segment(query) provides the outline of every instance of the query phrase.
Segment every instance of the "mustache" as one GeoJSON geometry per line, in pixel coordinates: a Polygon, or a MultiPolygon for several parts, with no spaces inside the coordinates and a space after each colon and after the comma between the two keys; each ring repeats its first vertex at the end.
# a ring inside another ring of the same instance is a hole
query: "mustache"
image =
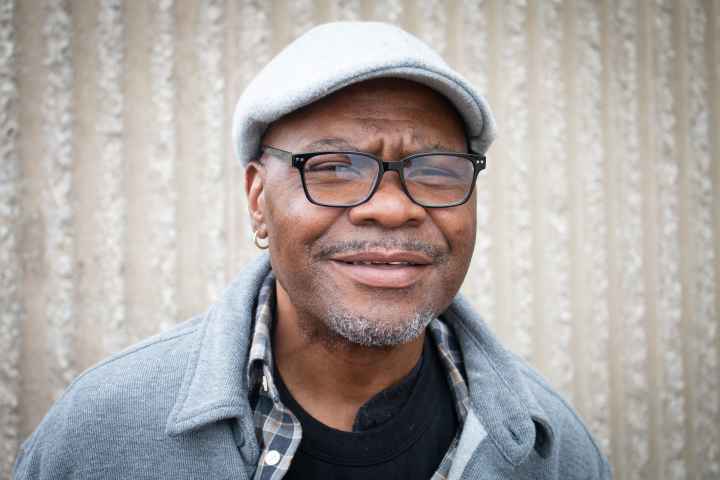
{"type": "Polygon", "coordinates": [[[446,261],[449,253],[447,248],[443,247],[419,240],[397,239],[393,238],[384,238],[375,240],[353,240],[334,242],[330,244],[321,246],[313,256],[316,260],[328,258],[338,254],[355,253],[360,253],[375,250],[397,250],[418,252],[426,255],[432,259],[435,263],[442,263],[446,261]]]}

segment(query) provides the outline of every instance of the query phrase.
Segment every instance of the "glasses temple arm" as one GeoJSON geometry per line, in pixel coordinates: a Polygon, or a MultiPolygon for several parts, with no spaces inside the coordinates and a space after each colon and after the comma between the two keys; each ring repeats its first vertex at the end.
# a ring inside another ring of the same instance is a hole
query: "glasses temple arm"
{"type": "Polygon", "coordinates": [[[266,145],[262,145],[260,149],[261,153],[266,153],[272,156],[288,161],[292,161],[292,153],[287,151],[266,145]]]}

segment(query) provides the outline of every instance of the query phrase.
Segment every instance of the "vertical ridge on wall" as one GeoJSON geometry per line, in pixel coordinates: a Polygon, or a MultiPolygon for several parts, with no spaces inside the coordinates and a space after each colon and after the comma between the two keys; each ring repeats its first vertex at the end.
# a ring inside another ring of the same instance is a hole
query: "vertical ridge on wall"
{"type": "MultiPolygon", "coordinates": [[[[231,139],[232,120],[237,100],[245,85],[241,64],[244,45],[242,23],[244,17],[242,9],[248,7],[249,1],[244,6],[232,1],[226,3],[224,55],[225,59],[223,73],[226,84],[224,103],[224,122],[227,126],[225,141],[228,147],[223,163],[225,171],[223,184],[224,202],[226,208],[224,222],[226,226],[226,234],[224,240],[226,247],[226,279],[232,278],[240,265],[238,259],[239,241],[242,236],[241,229],[242,224],[238,204],[244,184],[242,180],[242,171],[235,157],[235,147],[231,139]]],[[[267,48],[273,46],[269,37],[265,43],[267,48]]],[[[253,26],[260,30],[260,24],[253,26]]],[[[268,20],[267,30],[271,28],[268,20]]]]}
{"type": "MultiPolygon", "coordinates": [[[[658,348],[660,329],[658,322],[657,302],[658,282],[658,226],[659,222],[657,194],[658,184],[655,173],[657,169],[656,127],[659,123],[656,118],[655,100],[658,83],[655,72],[654,49],[654,33],[652,20],[656,18],[654,2],[641,2],[638,7],[638,84],[643,87],[639,90],[638,107],[638,121],[640,160],[643,181],[641,187],[643,199],[642,205],[643,255],[647,327],[647,374],[648,392],[659,392],[661,383],[661,353],[658,348]]],[[[664,472],[659,471],[660,438],[662,410],[660,395],[648,395],[648,461],[647,478],[664,479],[664,472]]]]}
{"type": "Polygon", "coordinates": [[[416,34],[427,43],[433,47],[441,56],[445,56],[447,45],[448,22],[447,13],[447,2],[440,0],[418,0],[414,9],[415,17],[415,22],[417,29],[416,34]]]}
{"type": "Polygon", "coordinates": [[[578,54],[579,32],[576,24],[579,16],[578,2],[565,2],[561,22],[563,26],[565,43],[564,48],[562,71],[566,84],[566,111],[567,119],[566,170],[568,178],[577,180],[568,182],[567,190],[568,206],[568,243],[569,255],[573,260],[568,267],[570,304],[569,302],[571,328],[574,339],[568,346],[568,354],[573,357],[574,380],[572,386],[573,405],[584,420],[588,423],[590,416],[590,383],[587,378],[589,367],[587,355],[588,347],[584,344],[587,336],[586,314],[582,298],[582,282],[586,259],[580,257],[579,253],[585,238],[583,230],[583,217],[581,213],[583,208],[582,182],[580,181],[578,143],[579,130],[578,111],[579,107],[578,82],[579,61],[578,54]]]}
{"type": "Polygon", "coordinates": [[[720,438],[717,433],[717,422],[720,418],[718,409],[720,390],[720,376],[718,372],[718,328],[714,297],[716,289],[715,268],[717,246],[713,242],[712,219],[712,202],[713,198],[711,168],[710,135],[709,127],[710,115],[707,98],[709,92],[704,43],[706,37],[707,19],[705,8],[709,3],[693,0],[688,5],[689,36],[688,40],[689,64],[689,137],[690,157],[689,172],[691,213],[690,225],[693,248],[692,275],[694,279],[695,300],[691,314],[693,324],[691,328],[691,341],[694,346],[693,350],[697,390],[692,408],[695,412],[694,423],[694,435],[702,441],[696,443],[695,461],[702,479],[716,478],[720,473],[720,438]]]}
{"type": "Polygon", "coordinates": [[[288,4],[287,15],[290,21],[289,21],[291,36],[289,40],[290,42],[308,30],[317,23],[316,10],[316,3],[312,0],[290,0],[288,4]]]}
{"type": "Polygon", "coordinates": [[[177,218],[175,174],[176,150],[176,133],[174,104],[176,93],[174,78],[175,36],[174,0],[161,0],[153,5],[153,44],[151,58],[152,95],[157,133],[152,149],[150,164],[150,172],[152,184],[152,207],[149,211],[152,216],[152,244],[150,248],[150,260],[155,271],[159,296],[158,325],[160,330],[168,329],[176,322],[178,313],[177,300],[177,218]]]}
{"type": "Polygon", "coordinates": [[[125,54],[124,36],[125,32],[121,0],[103,0],[100,5],[98,24],[98,71],[99,94],[102,99],[98,107],[97,130],[100,142],[102,171],[99,186],[100,202],[98,214],[100,230],[98,236],[99,250],[97,254],[100,264],[101,299],[98,303],[102,317],[98,319],[103,325],[103,345],[106,352],[115,352],[127,345],[128,337],[126,318],[124,274],[126,253],[126,228],[127,212],[124,189],[125,181],[123,99],[124,58],[125,54]]]}
{"type": "Polygon", "coordinates": [[[101,101],[99,39],[101,1],[88,3],[82,8],[74,8],[78,4],[70,0],[70,8],[72,20],[73,100],[73,124],[72,139],[73,161],[73,184],[71,201],[73,206],[76,274],[75,285],[74,329],[76,334],[73,346],[73,360],[79,373],[85,365],[97,360],[106,354],[106,339],[102,335],[107,328],[111,338],[109,310],[105,301],[106,287],[103,276],[105,264],[103,253],[106,245],[103,202],[106,192],[103,184],[106,165],[104,161],[104,144],[99,126],[110,106],[101,101]]]}
{"type": "Polygon", "coordinates": [[[17,95],[16,62],[15,50],[16,42],[14,23],[15,19],[15,1],[5,1],[0,4],[0,228],[0,294],[0,349],[4,360],[0,365],[0,457],[0,477],[10,471],[19,441],[19,418],[18,413],[20,382],[19,362],[21,341],[20,331],[24,315],[20,293],[22,282],[22,267],[20,261],[18,232],[21,219],[20,194],[22,175],[17,148],[17,138],[18,126],[16,109],[17,95]]]}
{"type": "MultiPolygon", "coordinates": [[[[487,170],[480,173],[476,182],[477,222],[476,243],[469,271],[464,284],[464,288],[473,300],[484,320],[490,325],[497,321],[495,308],[494,279],[491,258],[493,251],[493,244],[491,228],[491,218],[494,214],[489,176],[496,166],[491,150],[489,157],[487,170]]],[[[463,32],[475,32],[470,36],[466,36],[459,48],[460,63],[467,78],[483,95],[488,96],[488,74],[489,60],[487,54],[489,48],[487,10],[486,1],[475,2],[462,2],[460,14],[463,32]]]]}
{"type": "Polygon", "coordinates": [[[399,24],[403,13],[403,7],[402,0],[387,0],[383,2],[373,2],[371,14],[372,19],[378,21],[382,21],[399,24]]]}
{"type": "Polygon", "coordinates": [[[615,122],[613,106],[620,103],[612,84],[616,68],[613,64],[613,53],[617,51],[615,40],[618,36],[616,24],[613,17],[616,6],[614,0],[603,0],[602,5],[602,83],[604,102],[602,109],[603,133],[602,142],[604,146],[606,161],[606,174],[604,180],[607,222],[605,242],[608,246],[607,262],[609,317],[608,325],[610,346],[617,354],[609,357],[609,379],[611,395],[609,422],[610,422],[611,446],[610,462],[620,473],[619,480],[626,480],[625,473],[628,469],[625,413],[622,405],[616,399],[625,397],[623,378],[624,369],[622,356],[624,352],[622,342],[624,326],[621,313],[622,298],[619,285],[621,280],[619,260],[620,244],[616,229],[620,223],[619,210],[622,203],[619,190],[620,178],[620,161],[616,152],[622,147],[617,147],[613,129],[615,122]]]}
{"type": "Polygon", "coordinates": [[[537,27],[536,75],[530,76],[538,79],[535,88],[537,99],[532,103],[538,107],[532,111],[533,137],[540,148],[534,148],[533,163],[535,210],[533,215],[535,224],[535,258],[538,262],[538,273],[535,280],[535,297],[540,308],[535,307],[536,325],[534,337],[544,345],[548,376],[568,399],[572,400],[573,363],[569,355],[571,335],[570,288],[569,279],[570,265],[568,184],[567,171],[568,160],[566,109],[567,90],[563,74],[564,52],[563,48],[565,36],[562,19],[564,4],[561,0],[549,2],[538,2],[537,27]]]}
{"type": "Polygon", "coordinates": [[[513,128],[506,131],[509,175],[507,175],[509,196],[503,210],[509,217],[510,284],[506,293],[509,297],[509,317],[501,320],[511,322],[513,336],[511,343],[522,358],[529,359],[532,353],[533,297],[531,279],[533,275],[530,184],[530,162],[526,145],[528,138],[528,57],[527,12],[525,0],[510,0],[502,4],[503,30],[501,60],[501,68],[507,78],[500,79],[502,119],[508,125],[512,124],[513,128]]]}
{"type": "Polygon", "coordinates": [[[695,363],[695,351],[696,347],[692,333],[693,321],[693,312],[697,299],[694,278],[693,251],[695,247],[692,229],[692,218],[691,157],[689,137],[689,98],[690,93],[688,59],[689,55],[688,12],[686,2],[675,1],[673,11],[673,39],[677,47],[677,60],[674,64],[675,87],[673,92],[677,100],[676,110],[677,120],[676,134],[678,141],[677,155],[679,162],[680,192],[679,201],[680,253],[680,276],[682,288],[681,330],[683,339],[682,363],[683,377],[689,380],[683,389],[684,425],[687,435],[687,442],[684,446],[683,453],[684,459],[689,469],[688,473],[691,478],[696,476],[694,465],[697,441],[695,429],[695,398],[697,386],[694,376],[697,367],[695,363]]]}
{"type": "Polygon", "coordinates": [[[584,382],[583,390],[586,395],[589,428],[597,437],[604,452],[610,454],[609,323],[609,294],[608,247],[606,241],[608,233],[607,200],[605,188],[607,169],[607,161],[603,146],[602,119],[603,106],[607,101],[602,87],[603,71],[600,6],[593,0],[583,0],[577,3],[577,16],[572,23],[576,36],[570,40],[575,46],[575,63],[568,73],[571,82],[575,82],[571,96],[575,132],[571,130],[569,135],[573,142],[576,157],[570,163],[578,180],[571,183],[573,203],[575,207],[573,227],[576,245],[575,265],[578,286],[576,292],[578,317],[574,324],[584,329],[585,335],[580,335],[583,346],[578,346],[578,361],[585,371],[576,379],[584,382]]]}
{"type": "Polygon", "coordinates": [[[659,444],[657,454],[659,474],[678,480],[686,478],[686,467],[682,449],[686,443],[683,390],[684,386],[681,327],[682,313],[682,287],[680,283],[679,234],[679,163],[674,131],[676,127],[675,106],[672,90],[673,66],[677,56],[671,37],[673,18],[672,0],[656,0],[654,38],[656,67],[654,74],[656,85],[654,102],[656,106],[653,117],[657,133],[653,151],[656,155],[655,170],[657,188],[658,222],[657,298],[658,350],[660,357],[661,382],[658,386],[661,405],[660,425],[656,438],[659,444]]]}
{"type": "Polygon", "coordinates": [[[487,98],[489,86],[489,37],[488,4],[487,0],[479,0],[474,2],[461,2],[461,7],[458,14],[462,23],[459,27],[463,33],[462,42],[459,46],[459,60],[460,66],[470,82],[487,98]]]}
{"type": "Polygon", "coordinates": [[[46,2],[35,3],[33,8],[28,2],[14,2],[15,43],[13,50],[17,63],[15,71],[17,95],[16,99],[18,131],[15,141],[22,180],[19,191],[21,217],[17,232],[19,258],[22,274],[19,295],[22,307],[20,374],[20,397],[28,400],[19,402],[18,409],[20,420],[20,437],[24,439],[40,421],[50,403],[54,386],[48,383],[50,364],[54,360],[49,353],[49,335],[45,291],[48,278],[45,257],[45,241],[47,230],[45,222],[47,155],[46,151],[44,114],[45,110],[44,98],[47,90],[46,37],[43,33],[48,9],[46,2]],[[33,362],[23,361],[29,358],[33,362]]]}
{"type": "MultiPolygon", "coordinates": [[[[713,181],[713,234],[716,258],[720,254],[718,245],[720,244],[720,135],[711,132],[720,132],[720,2],[715,1],[710,4],[709,19],[709,32],[707,37],[708,53],[708,59],[707,64],[710,71],[711,85],[710,95],[712,108],[710,133],[711,143],[711,169],[713,181]]],[[[715,259],[715,290],[714,294],[716,326],[715,343],[715,357],[716,365],[720,364],[720,334],[717,330],[720,326],[716,325],[720,320],[720,260],[715,259]]],[[[720,450],[720,407],[720,386],[716,382],[714,394],[716,412],[714,437],[716,448],[720,450]]],[[[716,472],[716,476],[720,477],[720,473],[716,472]]],[[[715,371],[720,371],[719,366],[715,371]]]]}
{"type": "Polygon", "coordinates": [[[240,33],[239,42],[237,46],[240,56],[241,65],[233,64],[232,69],[240,71],[240,83],[239,88],[243,89],[255,75],[270,59],[272,54],[271,46],[275,38],[280,37],[280,33],[272,31],[271,16],[288,16],[290,12],[278,11],[269,8],[264,2],[248,2],[239,13],[240,19],[240,33]]]}
{"type": "Polygon", "coordinates": [[[510,339],[513,333],[513,327],[510,317],[511,301],[510,288],[512,281],[510,269],[510,221],[506,210],[508,203],[508,179],[510,170],[508,149],[503,139],[506,138],[503,100],[506,85],[502,77],[503,49],[502,6],[497,0],[488,0],[486,6],[488,18],[487,32],[488,40],[488,65],[487,88],[488,99],[493,108],[497,123],[498,135],[490,150],[493,154],[494,161],[488,164],[487,181],[494,213],[489,218],[490,228],[493,241],[492,254],[489,260],[494,275],[492,291],[495,315],[494,324],[496,334],[507,343],[510,349],[513,345],[510,339]]]}
{"type": "MultiPolygon", "coordinates": [[[[230,98],[230,106],[234,107],[238,96],[253,77],[272,56],[271,48],[280,33],[272,29],[273,17],[286,16],[288,12],[271,10],[266,2],[246,2],[239,13],[239,37],[229,45],[236,53],[236,59],[229,63],[231,67],[231,76],[236,76],[235,89],[236,95],[230,98]]],[[[243,168],[232,155],[228,155],[229,171],[227,187],[229,202],[228,215],[231,235],[229,242],[231,265],[233,273],[244,266],[248,260],[256,255],[257,251],[251,241],[252,233],[243,186],[243,168]]],[[[234,108],[230,108],[231,116],[234,108]]]]}
{"type": "Polygon", "coordinates": [[[354,21],[361,20],[362,14],[362,8],[363,6],[361,0],[332,0],[330,15],[323,21],[354,21]]]}
{"type": "Polygon", "coordinates": [[[535,200],[528,203],[531,244],[528,251],[529,261],[532,266],[529,282],[532,295],[531,316],[532,320],[529,335],[534,340],[530,361],[541,371],[545,372],[549,382],[555,382],[548,367],[551,347],[546,343],[555,341],[550,336],[547,328],[552,319],[543,311],[548,305],[545,298],[549,289],[540,279],[549,273],[549,265],[545,263],[546,239],[546,231],[542,228],[546,220],[547,196],[543,183],[546,177],[545,173],[553,159],[548,158],[544,150],[549,144],[540,133],[542,127],[540,119],[548,114],[543,109],[547,107],[543,102],[544,83],[542,78],[547,72],[545,65],[547,59],[540,57],[544,54],[543,19],[545,4],[530,1],[527,6],[527,12],[528,60],[527,64],[528,92],[528,134],[527,141],[529,198],[535,200]]]}
{"type": "Polygon", "coordinates": [[[157,236],[155,194],[158,182],[154,169],[155,142],[157,137],[156,106],[153,99],[152,48],[157,30],[154,26],[153,6],[148,2],[125,1],[123,5],[125,57],[123,79],[123,155],[126,166],[125,199],[127,220],[126,231],[125,288],[128,331],[131,343],[158,332],[159,326],[155,321],[159,316],[160,296],[161,292],[157,264],[152,256],[158,248],[155,244],[157,236]]]}
{"type": "Polygon", "coordinates": [[[207,88],[203,99],[204,121],[204,134],[202,138],[202,161],[204,176],[200,194],[205,230],[207,237],[208,262],[207,269],[207,298],[214,302],[225,287],[226,281],[225,269],[227,261],[225,235],[225,210],[223,181],[225,174],[224,162],[225,158],[226,130],[224,106],[225,84],[223,68],[225,0],[211,0],[202,4],[200,15],[200,24],[197,43],[197,53],[207,88]]]}
{"type": "MultiPolygon", "coordinates": [[[[208,174],[207,169],[209,160],[206,155],[211,141],[206,135],[206,96],[214,87],[208,65],[198,54],[199,44],[210,32],[201,30],[209,1],[188,3],[175,2],[173,18],[173,58],[172,83],[175,94],[173,101],[174,117],[175,158],[173,168],[174,172],[176,232],[176,279],[177,319],[183,320],[207,310],[211,257],[214,253],[209,247],[210,233],[207,228],[209,219],[216,213],[207,209],[205,191],[208,174]]],[[[212,51],[203,52],[211,56],[212,51]]]]}
{"type": "Polygon", "coordinates": [[[46,230],[46,240],[45,259],[47,267],[46,309],[48,322],[48,336],[51,371],[48,379],[55,399],[75,375],[73,360],[73,342],[75,319],[75,260],[74,217],[71,196],[73,185],[73,156],[72,145],[73,123],[72,95],[73,87],[73,73],[71,49],[72,26],[67,2],[63,0],[48,0],[44,30],[46,53],[46,64],[48,69],[47,86],[44,99],[44,124],[47,152],[45,160],[46,174],[46,189],[44,193],[46,230]]]}
{"type": "Polygon", "coordinates": [[[645,327],[646,315],[645,308],[643,266],[643,232],[642,225],[643,205],[638,123],[638,24],[637,4],[632,0],[620,0],[615,2],[611,22],[614,34],[613,50],[616,54],[611,89],[617,103],[611,114],[613,128],[611,153],[615,158],[617,171],[614,178],[617,182],[617,214],[614,235],[618,250],[614,253],[619,277],[617,304],[618,324],[622,325],[623,336],[618,339],[622,348],[622,381],[626,404],[623,409],[626,425],[624,442],[627,464],[627,474],[629,478],[641,478],[645,476],[649,454],[648,435],[648,422],[647,343],[645,327]]]}

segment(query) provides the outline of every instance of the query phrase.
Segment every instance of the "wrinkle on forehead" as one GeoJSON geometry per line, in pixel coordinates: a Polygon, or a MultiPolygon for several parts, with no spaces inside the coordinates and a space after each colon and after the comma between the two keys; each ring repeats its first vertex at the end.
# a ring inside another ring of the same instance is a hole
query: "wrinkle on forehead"
{"type": "Polygon", "coordinates": [[[310,151],[331,148],[348,148],[390,157],[434,150],[464,151],[467,145],[464,124],[460,116],[447,99],[428,87],[407,80],[395,79],[378,79],[358,83],[335,92],[274,122],[268,129],[263,140],[267,144],[277,140],[288,144],[276,146],[298,148],[310,151]],[[323,134],[327,135],[324,140],[316,138],[323,134]]]}
{"type": "MultiPolygon", "coordinates": [[[[346,139],[333,137],[318,139],[304,145],[304,149],[308,151],[320,151],[343,150],[362,152],[380,155],[384,154],[385,144],[384,138],[375,136],[372,140],[368,140],[359,142],[353,142],[346,139]]],[[[440,152],[454,151],[457,150],[445,144],[437,142],[429,142],[424,138],[412,133],[409,140],[402,143],[403,150],[407,150],[408,154],[417,153],[440,152]]]]}

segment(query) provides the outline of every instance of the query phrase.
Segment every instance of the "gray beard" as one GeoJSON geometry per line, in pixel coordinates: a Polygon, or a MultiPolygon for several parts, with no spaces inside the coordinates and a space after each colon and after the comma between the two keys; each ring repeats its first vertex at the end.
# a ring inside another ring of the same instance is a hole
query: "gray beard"
{"type": "Polygon", "coordinates": [[[427,326],[436,316],[434,312],[427,310],[419,312],[408,321],[400,323],[381,322],[373,321],[365,317],[342,311],[333,310],[325,318],[326,327],[333,334],[352,344],[368,347],[391,347],[410,342],[420,336],[427,326]]]}

